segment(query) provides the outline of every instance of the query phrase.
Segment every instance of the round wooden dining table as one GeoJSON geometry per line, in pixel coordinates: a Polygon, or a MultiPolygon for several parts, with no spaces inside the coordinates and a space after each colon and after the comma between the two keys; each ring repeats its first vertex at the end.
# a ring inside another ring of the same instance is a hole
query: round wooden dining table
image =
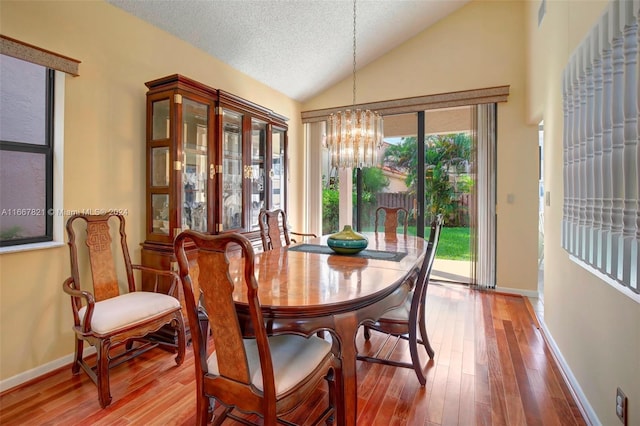
{"type": "MultiPolygon", "coordinates": [[[[423,238],[401,235],[394,238],[385,238],[385,234],[365,233],[369,241],[367,249],[357,255],[344,255],[332,254],[327,248],[325,236],[289,246],[264,252],[256,255],[255,272],[259,290],[259,298],[268,333],[274,334],[289,333],[310,335],[322,330],[330,332],[332,338],[334,352],[342,362],[342,386],[337,395],[336,420],[339,425],[355,425],[357,420],[356,333],[363,322],[377,319],[386,311],[400,305],[410,291],[411,283],[408,279],[421,264],[427,249],[427,243],[423,238]]],[[[245,336],[251,335],[245,286],[235,286],[234,298],[245,336]]],[[[242,267],[242,259],[231,259],[230,269],[242,267]]]]}

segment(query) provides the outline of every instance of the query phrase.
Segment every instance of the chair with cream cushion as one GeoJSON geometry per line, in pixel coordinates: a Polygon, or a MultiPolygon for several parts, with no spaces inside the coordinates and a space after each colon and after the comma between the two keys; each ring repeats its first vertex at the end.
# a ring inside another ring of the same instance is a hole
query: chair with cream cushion
{"type": "Polygon", "coordinates": [[[77,376],[82,368],[98,387],[99,404],[104,408],[112,401],[109,382],[109,369],[149,350],[158,347],[176,354],[176,364],[181,365],[185,355],[185,334],[180,302],[176,298],[178,287],[178,278],[174,272],[157,270],[132,264],[127,247],[124,217],[116,214],[96,215],[77,214],[69,218],[66,225],[70,247],[71,276],[64,281],[63,290],[70,295],[76,342],[72,373],[77,376]],[[137,291],[134,276],[134,269],[172,281],[171,295],[146,291],[137,291]],[[154,338],[153,333],[165,326],[170,327],[176,333],[176,343],[167,343],[154,338]],[[95,363],[87,361],[82,354],[85,341],[96,348],[97,355],[95,363]],[[120,250],[113,237],[119,234],[120,250]],[[120,281],[125,281],[126,292],[120,288],[120,281]],[[114,256],[119,250],[121,257],[114,256]],[[116,265],[120,266],[120,276],[116,265]]]}
{"type": "Polygon", "coordinates": [[[210,418],[210,398],[220,403],[223,408],[212,424],[221,424],[227,416],[244,423],[237,411],[257,414],[264,418],[264,425],[275,425],[281,416],[292,411],[310,397],[326,379],[329,385],[329,403],[314,423],[333,420],[335,403],[340,387],[341,370],[339,360],[332,354],[332,344],[315,336],[282,335],[268,336],[257,294],[258,288],[254,273],[254,251],[250,241],[239,233],[208,235],[188,230],[179,234],[174,243],[189,321],[192,331],[197,399],[197,424],[205,425],[210,418]],[[240,319],[233,298],[234,286],[246,286],[250,319],[240,319]],[[206,344],[207,337],[198,326],[198,304],[201,294],[212,332],[212,343],[206,344]],[[185,250],[186,245],[198,249],[197,259],[188,260],[185,250]],[[244,338],[240,324],[248,324],[253,333],[250,338],[244,338]],[[228,262],[231,256],[243,257],[234,267],[228,262]]]}
{"type": "Polygon", "coordinates": [[[424,386],[426,382],[418,351],[418,344],[423,346],[429,358],[433,359],[435,353],[429,342],[426,327],[426,293],[432,268],[436,255],[442,224],[442,216],[440,215],[432,222],[431,226],[427,252],[422,263],[415,285],[403,304],[396,308],[387,312],[375,322],[368,322],[364,324],[364,336],[367,341],[370,337],[370,329],[388,335],[377,353],[371,356],[358,355],[359,360],[413,369],[421,385],[424,386]],[[398,339],[407,339],[410,351],[411,363],[390,359],[393,350],[384,357],[379,354],[393,336],[396,340],[396,345],[398,339]]]}

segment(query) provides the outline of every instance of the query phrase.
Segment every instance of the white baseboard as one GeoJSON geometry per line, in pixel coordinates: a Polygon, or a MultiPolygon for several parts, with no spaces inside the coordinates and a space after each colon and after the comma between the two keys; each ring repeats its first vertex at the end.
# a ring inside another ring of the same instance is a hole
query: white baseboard
{"type": "MultiPolygon", "coordinates": [[[[47,363],[4,380],[0,381],[0,392],[3,392],[46,374],[59,368],[72,363],[74,358],[74,354],[70,354],[48,363],[47,363]]],[[[83,352],[83,356],[87,356],[96,353],[95,348],[93,347],[88,347],[83,352]]],[[[69,373],[71,376],[71,371],[69,368],[69,373]]]]}
{"type": "Polygon", "coordinates": [[[509,288],[503,287],[499,287],[497,286],[494,290],[498,292],[520,295],[526,297],[538,298],[539,297],[539,293],[538,291],[526,290],[509,288]]]}
{"type": "Polygon", "coordinates": [[[578,401],[579,408],[583,416],[589,425],[602,425],[596,414],[579,384],[565,360],[560,350],[543,320],[538,318],[539,323],[545,339],[559,364],[560,369],[569,385],[575,397],[578,401]]]}

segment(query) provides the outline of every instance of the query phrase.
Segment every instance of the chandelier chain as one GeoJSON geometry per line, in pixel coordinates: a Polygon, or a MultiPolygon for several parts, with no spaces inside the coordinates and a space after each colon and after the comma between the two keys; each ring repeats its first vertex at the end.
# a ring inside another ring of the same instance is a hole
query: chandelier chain
{"type": "Polygon", "coordinates": [[[327,121],[326,145],[329,150],[332,167],[345,168],[375,167],[379,165],[377,158],[382,145],[383,133],[383,121],[381,116],[372,110],[356,110],[356,105],[357,33],[357,17],[356,0],[353,0],[353,104],[352,109],[347,108],[330,114],[327,121]]]}
{"type": "Polygon", "coordinates": [[[356,0],[354,0],[353,5],[353,107],[355,112],[356,98],[356,0]]]}

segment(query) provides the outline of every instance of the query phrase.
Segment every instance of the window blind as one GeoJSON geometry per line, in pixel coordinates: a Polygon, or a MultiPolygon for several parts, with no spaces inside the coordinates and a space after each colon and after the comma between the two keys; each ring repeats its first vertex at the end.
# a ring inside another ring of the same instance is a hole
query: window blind
{"type": "Polygon", "coordinates": [[[9,56],[13,57],[60,71],[64,72],[73,76],[79,76],[79,67],[80,61],[75,59],[64,56],[6,36],[0,34],[0,53],[9,56]]]}

